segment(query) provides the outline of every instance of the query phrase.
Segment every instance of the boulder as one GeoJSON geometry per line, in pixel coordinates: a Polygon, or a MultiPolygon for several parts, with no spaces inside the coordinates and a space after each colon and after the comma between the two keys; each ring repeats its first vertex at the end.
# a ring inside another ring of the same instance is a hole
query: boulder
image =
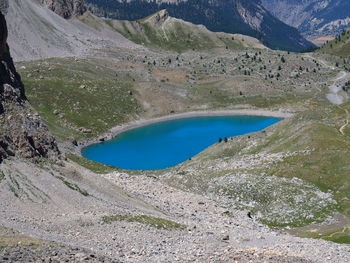
{"type": "Polygon", "coordinates": [[[74,16],[79,16],[86,12],[87,9],[84,0],[41,0],[42,4],[46,5],[48,8],[57,14],[66,19],[68,19],[74,16]]]}

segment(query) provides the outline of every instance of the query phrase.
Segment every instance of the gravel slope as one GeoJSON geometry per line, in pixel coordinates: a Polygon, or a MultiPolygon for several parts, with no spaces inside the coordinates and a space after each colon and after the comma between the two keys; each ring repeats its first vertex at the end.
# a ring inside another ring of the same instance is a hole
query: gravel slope
{"type": "MultiPolygon", "coordinates": [[[[215,202],[203,196],[182,191],[168,186],[155,176],[140,176],[116,172],[103,176],[94,174],[66,161],[54,169],[42,168],[14,160],[8,160],[0,166],[5,175],[1,182],[0,199],[1,225],[18,230],[32,237],[62,243],[66,246],[80,247],[90,250],[92,254],[102,254],[114,260],[125,262],[329,262],[347,262],[350,257],[350,247],[320,240],[302,239],[271,230],[252,219],[248,218],[246,212],[233,210],[227,211],[215,202]],[[113,222],[109,224],[102,220],[102,216],[121,215],[144,215],[144,214],[166,219],[185,225],[186,229],[159,229],[147,224],[123,221],[113,222]],[[89,195],[84,195],[76,189],[85,190],[89,195]],[[71,184],[62,183],[61,176],[71,184]],[[80,188],[66,187],[76,185],[80,188]]],[[[46,258],[54,249],[47,249],[44,244],[40,249],[34,251],[26,246],[17,248],[10,246],[1,252],[1,256],[9,258],[8,254],[20,255],[26,259],[38,254],[38,258],[46,258]]],[[[60,256],[64,259],[64,253],[58,252],[60,256]]],[[[70,247],[62,250],[69,251],[70,247]]]]}
{"type": "Polygon", "coordinates": [[[10,1],[10,6],[6,17],[8,26],[9,34],[8,42],[11,49],[12,58],[16,61],[21,61],[55,57],[77,56],[91,54],[93,50],[107,46],[114,46],[132,48],[137,48],[137,45],[127,39],[107,26],[108,25],[100,26],[95,28],[85,24],[75,18],[66,20],[48,9],[40,5],[37,1],[31,0],[19,0],[15,1],[10,1]]]}

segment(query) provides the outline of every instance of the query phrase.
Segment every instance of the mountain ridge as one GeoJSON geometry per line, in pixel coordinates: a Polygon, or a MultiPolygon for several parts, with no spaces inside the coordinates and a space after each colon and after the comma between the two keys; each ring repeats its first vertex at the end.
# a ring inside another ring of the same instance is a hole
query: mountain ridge
{"type": "MultiPolygon", "coordinates": [[[[202,50],[225,49],[237,49],[250,48],[267,49],[259,40],[248,36],[237,34],[231,34],[220,32],[215,32],[209,31],[204,25],[195,25],[184,20],[171,17],[166,9],[164,9],[153,14],[145,18],[136,21],[120,20],[106,20],[104,21],[125,37],[138,44],[159,48],[173,50],[179,52],[183,52],[189,50],[202,50]]],[[[79,19],[87,19],[88,14],[79,19]]]]}
{"type": "Polygon", "coordinates": [[[273,49],[278,49],[294,51],[302,51],[313,47],[313,45],[302,37],[296,29],[289,26],[280,21],[269,13],[262,5],[260,1],[240,1],[242,0],[218,1],[190,0],[173,2],[165,1],[145,1],[141,0],[123,1],[86,0],[86,3],[90,4],[89,9],[96,14],[102,16],[122,20],[136,20],[145,17],[162,9],[167,9],[171,16],[185,20],[194,24],[203,24],[211,31],[216,32],[235,33],[247,35],[257,38],[264,44],[273,49]]]}

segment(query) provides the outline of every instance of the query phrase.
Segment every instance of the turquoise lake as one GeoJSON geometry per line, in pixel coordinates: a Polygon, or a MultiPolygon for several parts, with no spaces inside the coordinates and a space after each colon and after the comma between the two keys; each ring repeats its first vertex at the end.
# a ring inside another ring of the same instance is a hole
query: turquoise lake
{"type": "Polygon", "coordinates": [[[131,170],[158,170],[175,166],[189,159],[213,144],[217,143],[220,138],[230,137],[249,133],[261,130],[282,120],[278,118],[255,116],[225,116],[223,117],[201,117],[182,119],[162,122],[130,130],[122,133],[117,136],[112,140],[91,145],[82,150],[82,155],[91,160],[120,168],[131,170]]]}

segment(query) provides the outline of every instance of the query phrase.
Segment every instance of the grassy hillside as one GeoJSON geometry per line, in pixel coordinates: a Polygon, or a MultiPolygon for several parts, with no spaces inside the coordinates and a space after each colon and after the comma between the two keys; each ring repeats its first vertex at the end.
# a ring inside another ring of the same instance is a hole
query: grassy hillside
{"type": "Polygon", "coordinates": [[[333,40],[328,42],[321,47],[319,51],[319,52],[323,53],[326,53],[339,56],[341,57],[348,58],[350,57],[350,29],[344,31],[333,40]]]}
{"type": "Polygon", "coordinates": [[[132,89],[131,81],[126,75],[124,79],[117,78],[115,72],[111,69],[102,64],[96,65],[97,61],[93,60],[76,60],[68,58],[66,59],[51,59],[43,61],[27,62],[25,67],[21,70],[29,101],[45,120],[53,134],[60,139],[66,139],[70,137],[78,139],[94,136],[103,132],[115,125],[125,122],[139,111],[139,106],[133,97],[129,94],[132,89]]]}

